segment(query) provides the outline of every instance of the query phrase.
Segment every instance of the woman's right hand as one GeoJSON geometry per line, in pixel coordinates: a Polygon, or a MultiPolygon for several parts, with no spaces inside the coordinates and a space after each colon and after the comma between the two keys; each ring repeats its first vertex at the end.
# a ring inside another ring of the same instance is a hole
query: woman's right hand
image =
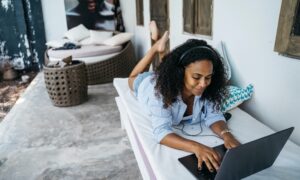
{"type": "Polygon", "coordinates": [[[218,170],[221,162],[221,158],[218,152],[216,152],[213,148],[206,146],[202,144],[197,143],[193,149],[193,151],[195,154],[198,160],[198,169],[202,169],[202,162],[206,162],[205,163],[209,171],[212,172],[215,170],[218,170]]]}

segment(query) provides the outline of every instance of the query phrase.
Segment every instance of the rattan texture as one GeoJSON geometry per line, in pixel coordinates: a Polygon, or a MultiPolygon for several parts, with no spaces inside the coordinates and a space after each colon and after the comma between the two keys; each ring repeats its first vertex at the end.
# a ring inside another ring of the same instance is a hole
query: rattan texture
{"type": "Polygon", "coordinates": [[[46,87],[50,98],[53,105],[63,107],[68,106],[72,106],[80,104],[84,102],[88,99],[87,90],[87,80],[86,67],[84,62],[78,61],[72,61],[73,64],[62,68],[58,67],[57,68],[44,66],[44,76],[46,87]]]}
{"type": "MultiPolygon", "coordinates": [[[[137,62],[135,55],[134,48],[131,41],[130,41],[123,45],[124,47],[121,52],[114,56],[105,60],[102,60],[98,62],[92,63],[87,63],[86,66],[87,73],[88,85],[92,85],[106,83],[112,82],[115,77],[128,77],[130,73],[136,64],[137,62]]],[[[46,50],[45,52],[44,59],[45,64],[48,64],[49,60],[49,58],[46,50]]]]}
{"type": "Polygon", "coordinates": [[[88,84],[91,85],[105,83],[112,82],[115,77],[128,77],[130,73],[136,64],[137,63],[133,46],[131,42],[130,41],[123,46],[125,46],[120,53],[115,56],[103,61],[93,63],[89,64],[86,64],[88,77],[88,84]]]}

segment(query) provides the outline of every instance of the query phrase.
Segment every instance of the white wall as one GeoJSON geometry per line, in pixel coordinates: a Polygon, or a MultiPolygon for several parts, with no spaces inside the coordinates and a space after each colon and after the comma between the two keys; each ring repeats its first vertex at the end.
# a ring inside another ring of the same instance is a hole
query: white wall
{"type": "Polygon", "coordinates": [[[66,32],[67,31],[67,27],[65,11],[64,0],[42,0],[42,5],[44,21],[46,34],[46,40],[48,41],[62,38],[65,31],[66,32]]]}
{"type": "MultiPolygon", "coordinates": [[[[231,0],[214,0],[213,29],[213,38],[203,38],[213,45],[219,44],[221,40],[225,42],[229,51],[231,64],[233,72],[232,77],[232,83],[237,86],[244,87],[250,83],[254,84],[255,92],[253,98],[249,101],[243,104],[242,108],[259,120],[275,130],[280,130],[292,126],[296,127],[291,139],[295,142],[300,145],[300,120],[297,111],[300,111],[300,105],[298,102],[300,99],[300,60],[280,56],[273,51],[275,40],[280,9],[281,4],[281,0],[253,0],[249,1],[231,0]]],[[[134,41],[138,57],[142,57],[150,47],[150,39],[148,25],[150,21],[149,0],[144,0],[144,26],[136,26],[135,0],[121,0],[121,5],[126,30],[135,34],[134,41]]],[[[62,0],[42,0],[45,22],[47,40],[59,37],[67,30],[64,12],[64,5],[62,0]]],[[[170,46],[172,48],[190,38],[202,38],[189,35],[183,33],[182,0],[169,0],[170,22],[170,46]]]]}
{"type": "Polygon", "coordinates": [[[121,7],[126,31],[134,33],[134,41],[136,54],[138,58],[141,58],[151,46],[150,34],[149,30],[148,25],[150,21],[149,6],[150,6],[149,1],[144,1],[144,24],[142,27],[141,25],[137,26],[136,19],[136,7],[135,0],[120,0],[121,7]]]}
{"type": "Polygon", "coordinates": [[[253,84],[255,88],[255,93],[253,99],[242,106],[245,110],[258,119],[272,128],[278,130],[292,126],[296,127],[291,139],[300,145],[300,121],[297,110],[300,111],[300,104],[296,101],[300,99],[300,60],[284,57],[273,51],[276,37],[277,26],[278,22],[281,4],[281,0],[266,0],[262,1],[258,0],[247,1],[231,0],[216,0],[214,10],[214,42],[224,40],[228,46],[231,57],[231,62],[233,69],[233,83],[244,87],[249,83],[253,84]]]}
{"type": "MultiPolygon", "coordinates": [[[[275,130],[280,130],[292,126],[296,127],[291,138],[293,141],[300,145],[300,120],[297,111],[300,111],[300,105],[298,102],[300,99],[300,60],[280,56],[273,50],[275,42],[277,27],[281,4],[281,0],[254,0],[250,1],[230,0],[214,0],[213,29],[213,38],[203,38],[213,45],[218,45],[221,40],[225,42],[229,51],[233,73],[232,84],[243,87],[251,83],[255,86],[255,92],[253,98],[249,101],[243,104],[242,108],[250,114],[262,122],[275,130]]],[[[189,38],[200,38],[183,33],[183,29],[182,0],[169,0],[170,22],[170,45],[172,49],[189,38]]],[[[144,54],[150,45],[148,26],[150,19],[149,0],[144,0],[144,15],[145,27],[136,27],[136,40],[143,48],[139,49],[144,54]]],[[[128,5],[126,0],[127,7],[124,7],[123,12],[127,8],[134,11],[133,7],[128,5]]],[[[135,18],[129,21],[135,26],[135,18]]],[[[121,4],[126,1],[122,0],[121,4]]]]}

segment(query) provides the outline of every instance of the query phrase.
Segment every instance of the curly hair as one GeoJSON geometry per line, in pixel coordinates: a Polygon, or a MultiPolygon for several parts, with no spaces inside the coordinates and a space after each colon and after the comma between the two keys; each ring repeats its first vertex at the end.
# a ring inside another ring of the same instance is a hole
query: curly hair
{"type": "Polygon", "coordinates": [[[204,60],[208,60],[212,62],[213,66],[213,73],[211,83],[205,90],[201,96],[202,99],[205,99],[214,103],[214,108],[219,110],[222,102],[228,95],[227,89],[225,87],[227,82],[225,69],[220,56],[218,52],[215,50],[203,40],[189,39],[184,43],[176,48],[168,54],[164,56],[161,63],[155,71],[154,79],[156,79],[156,86],[155,84],[156,96],[163,98],[164,108],[168,108],[173,103],[177,101],[183,90],[184,84],[185,67],[194,62],[204,60]],[[203,48],[194,48],[196,47],[205,47],[203,48]]]}

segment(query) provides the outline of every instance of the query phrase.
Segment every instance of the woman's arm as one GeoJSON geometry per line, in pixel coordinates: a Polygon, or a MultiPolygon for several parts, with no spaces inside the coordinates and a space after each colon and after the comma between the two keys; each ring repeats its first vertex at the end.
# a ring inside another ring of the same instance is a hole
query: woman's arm
{"type": "Polygon", "coordinates": [[[207,167],[211,172],[215,169],[218,170],[221,160],[220,156],[216,151],[209,147],[199,143],[179,136],[174,133],[173,133],[166,135],[160,142],[160,143],[169,147],[185,151],[195,153],[196,156],[198,160],[198,168],[201,169],[202,167],[202,162],[204,161],[207,167]]]}
{"type": "Polygon", "coordinates": [[[210,127],[215,134],[216,134],[224,140],[224,144],[227,149],[233,148],[239,145],[241,145],[240,144],[231,133],[228,128],[227,125],[224,121],[218,121],[214,123],[210,126],[210,127]]]}

